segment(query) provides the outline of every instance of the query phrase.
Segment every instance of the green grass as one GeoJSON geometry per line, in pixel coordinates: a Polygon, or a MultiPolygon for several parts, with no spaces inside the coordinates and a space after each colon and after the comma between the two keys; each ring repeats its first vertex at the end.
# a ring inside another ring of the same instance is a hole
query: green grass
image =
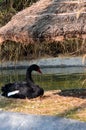
{"type": "MultiPolygon", "coordinates": [[[[69,89],[76,88],[80,88],[84,87],[85,89],[85,84],[86,84],[85,82],[84,86],[82,86],[82,82],[83,82],[86,76],[86,74],[78,74],[62,75],[48,74],[45,74],[41,75],[33,75],[33,79],[35,80],[36,84],[38,84],[44,88],[46,90],[50,90],[69,89]]],[[[22,75],[17,72],[17,73],[13,71],[13,72],[8,73],[10,74],[3,75],[5,74],[0,75],[0,79],[1,83],[0,81],[0,86],[1,86],[7,83],[12,82],[24,81],[25,80],[25,76],[23,73],[22,75]]]]}
{"type": "Polygon", "coordinates": [[[64,117],[71,118],[82,121],[85,121],[86,123],[86,103],[84,107],[82,103],[82,106],[79,106],[69,110],[64,113],[58,115],[64,117]]]}

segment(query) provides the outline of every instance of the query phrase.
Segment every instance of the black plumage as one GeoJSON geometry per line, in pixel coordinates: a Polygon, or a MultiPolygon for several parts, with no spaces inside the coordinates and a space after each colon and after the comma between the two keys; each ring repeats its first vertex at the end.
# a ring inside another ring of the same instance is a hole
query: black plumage
{"type": "Polygon", "coordinates": [[[33,80],[31,75],[32,71],[39,71],[37,72],[41,73],[40,68],[38,65],[34,64],[29,67],[28,68],[26,74],[26,82],[21,82],[9,83],[4,86],[1,88],[2,93],[2,97],[3,96],[10,98],[18,98],[22,99],[29,98],[27,99],[35,98],[39,96],[41,96],[45,93],[44,92],[43,88],[42,88],[35,84],[33,80]]]}

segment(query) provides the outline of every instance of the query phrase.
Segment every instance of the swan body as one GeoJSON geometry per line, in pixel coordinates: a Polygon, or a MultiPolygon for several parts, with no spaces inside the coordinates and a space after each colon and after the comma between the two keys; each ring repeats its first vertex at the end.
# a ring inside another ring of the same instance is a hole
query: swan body
{"type": "Polygon", "coordinates": [[[26,82],[21,82],[9,83],[4,86],[1,88],[2,93],[2,97],[3,96],[10,98],[18,98],[22,99],[29,98],[27,99],[35,98],[39,96],[41,96],[45,93],[44,92],[43,88],[39,87],[39,85],[36,85],[33,80],[31,74],[33,70],[35,71],[39,71],[37,72],[41,73],[40,69],[38,65],[32,64],[34,65],[30,65],[32,66],[28,67],[26,74],[26,82]]]}

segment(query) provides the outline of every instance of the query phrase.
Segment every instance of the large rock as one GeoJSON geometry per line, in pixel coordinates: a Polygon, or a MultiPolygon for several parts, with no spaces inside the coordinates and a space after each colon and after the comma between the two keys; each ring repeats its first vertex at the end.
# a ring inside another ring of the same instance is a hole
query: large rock
{"type": "Polygon", "coordinates": [[[33,43],[46,41],[45,42],[61,41],[65,39],[72,38],[78,38],[76,37],[82,38],[86,38],[86,0],[75,0],[77,1],[71,0],[72,1],[66,0],[41,0],[37,2],[30,7],[29,7],[18,13],[14,16],[12,18],[4,27],[0,28],[0,43],[2,43],[4,41],[9,40],[24,43],[33,43]]]}

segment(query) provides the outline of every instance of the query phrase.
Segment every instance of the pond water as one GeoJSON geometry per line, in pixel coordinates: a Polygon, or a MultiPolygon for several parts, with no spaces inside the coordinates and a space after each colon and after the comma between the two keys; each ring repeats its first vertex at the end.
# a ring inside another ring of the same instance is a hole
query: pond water
{"type": "MultiPolygon", "coordinates": [[[[41,75],[37,73],[32,73],[32,76],[36,84],[39,84],[42,88],[43,86],[44,90],[55,90],[59,89],[63,90],[63,89],[82,88],[86,88],[86,81],[83,86],[83,82],[85,81],[86,77],[86,71],[84,67],[68,67],[70,68],[66,67],[68,68],[42,68],[42,70],[43,74],[41,75]]],[[[25,77],[26,69],[11,69],[13,70],[9,69],[11,70],[0,70],[0,86],[4,86],[3,85],[10,82],[23,81],[25,80],[25,77]]]]}

